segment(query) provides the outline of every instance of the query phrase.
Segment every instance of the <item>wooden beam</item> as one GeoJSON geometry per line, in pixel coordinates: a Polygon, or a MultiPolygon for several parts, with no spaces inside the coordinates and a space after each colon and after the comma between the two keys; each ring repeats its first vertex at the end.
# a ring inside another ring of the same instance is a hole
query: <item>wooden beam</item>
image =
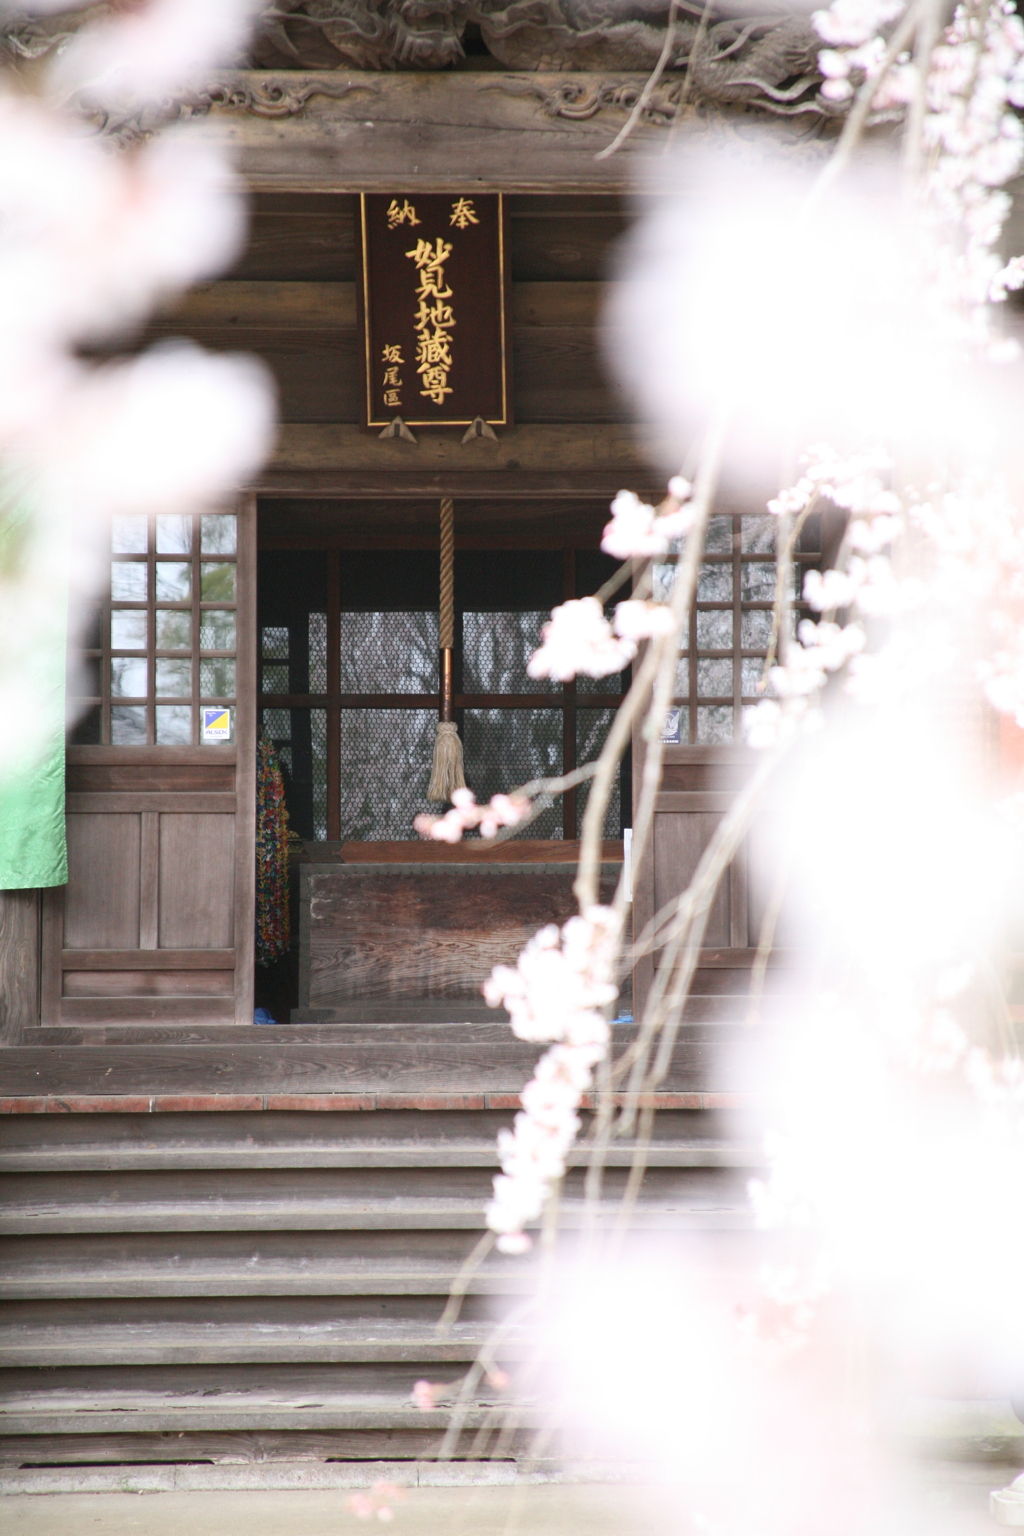
{"type": "Polygon", "coordinates": [[[293,496],[393,497],[450,494],[458,496],[573,497],[614,495],[623,485],[647,493],[657,490],[661,476],[646,463],[632,428],[599,423],[525,425],[501,431],[496,443],[479,438],[464,447],[458,432],[422,432],[416,445],[367,433],[349,424],[282,424],[274,457],[255,485],[260,493],[293,496]]]}
{"type": "MultiPolygon", "coordinates": [[[[159,331],[221,329],[245,331],[313,331],[321,333],[357,329],[355,284],[347,282],[246,281],[213,282],[193,289],[175,308],[160,316],[151,329],[159,331]]],[[[522,282],[511,285],[511,320],[515,327],[593,327],[598,321],[602,284],[590,282],[522,282]]]]}
{"type": "Polygon", "coordinates": [[[348,72],[340,71],[227,71],[221,87],[196,103],[200,108],[209,104],[208,132],[233,147],[240,169],[255,190],[274,192],[415,191],[604,192],[629,190],[644,152],[665,144],[666,129],[641,122],[619,152],[603,162],[594,157],[613,140],[647,77],[642,73],[469,71],[463,72],[348,72]]]}
{"type": "Polygon", "coordinates": [[[0,891],[0,1046],[17,1044],[23,1030],[39,1024],[39,892],[34,889],[0,891]]]}

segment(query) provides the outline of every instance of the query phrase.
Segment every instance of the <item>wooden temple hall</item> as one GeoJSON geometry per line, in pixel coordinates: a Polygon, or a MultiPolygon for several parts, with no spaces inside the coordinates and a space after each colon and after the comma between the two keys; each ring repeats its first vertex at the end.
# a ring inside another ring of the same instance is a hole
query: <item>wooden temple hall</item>
{"type": "MultiPolygon", "coordinates": [[[[509,1123],[536,1056],[482,1000],[480,982],[542,923],[567,918],[585,788],[567,794],[498,848],[421,842],[412,819],[425,810],[438,717],[458,728],[467,782],[479,799],[594,758],[630,677],[551,684],[525,667],[552,606],[597,591],[614,566],[598,547],[610,500],[622,486],[656,500],[665,481],[602,362],[598,331],[602,294],[632,216],[629,189],[638,158],[664,144],[696,23],[680,22],[680,47],[629,140],[603,160],[663,47],[667,14],[598,28],[566,0],[543,25],[493,7],[349,6],[385,20],[359,33],[323,21],[340,7],[289,5],[261,35],[253,59],[189,106],[232,140],[252,193],[249,244],[234,269],[155,320],[140,345],[166,335],[260,355],[278,380],[280,427],[274,458],[235,505],[194,516],[116,520],[111,533],[109,591],[95,618],[66,755],[67,885],[0,892],[0,1485],[33,1469],[243,1463],[256,1470],[309,1461],[412,1462],[436,1452],[446,1417],[411,1402],[413,1382],[461,1375],[497,1312],[522,1290],[525,1259],[493,1256],[477,1275],[456,1328],[440,1339],[434,1327],[453,1276],[482,1231],[499,1127],[509,1123]],[[257,834],[280,835],[282,795],[289,839],[283,877],[256,882],[257,834]]],[[[756,505],[714,517],[679,688],[652,856],[631,873],[637,924],[683,887],[745,768],[737,721],[763,667],[775,583],[769,520],[756,505]]],[[[695,990],[664,1087],[642,1203],[649,1222],[686,1230],[737,1221],[748,1169],[727,1117],[734,1092],[716,1051],[740,1020],[759,919],[740,859],[717,897],[695,990]]],[[[793,49],[772,63],[773,22],[763,22],[707,66],[704,99],[749,103],[793,73],[793,49]]],[[[623,766],[604,835],[605,887],[620,873],[638,751],[623,766]]],[[[616,1031],[625,1038],[650,976],[642,967],[623,986],[616,1031]]],[[[481,1382],[455,1455],[465,1457],[496,1393],[481,1382]]],[[[503,1454],[514,1458],[535,1433],[526,1414],[503,1454]]],[[[570,1226],[581,1166],[564,1194],[570,1226]]],[[[798,561],[817,560],[810,523],[798,561]]]]}

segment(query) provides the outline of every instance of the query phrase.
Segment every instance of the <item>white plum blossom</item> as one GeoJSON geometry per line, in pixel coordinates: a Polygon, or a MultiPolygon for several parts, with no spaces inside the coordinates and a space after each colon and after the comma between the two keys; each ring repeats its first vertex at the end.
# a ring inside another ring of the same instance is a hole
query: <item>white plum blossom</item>
{"type": "Polygon", "coordinates": [[[633,660],[637,653],[635,641],[615,636],[598,600],[590,596],[568,601],[552,610],[551,621],[542,627],[542,645],[531,657],[526,669],[532,678],[549,677],[562,682],[569,681],[579,673],[601,678],[620,671],[633,660]]]}
{"type": "Polygon", "coordinates": [[[552,1187],[565,1172],[565,1158],[579,1129],[578,1106],[591,1084],[593,1070],[606,1054],[611,1032],[604,1012],[617,996],[613,965],[620,920],[609,908],[594,906],[559,928],[552,924],[540,930],[521,951],[516,967],[496,966],[483,989],[488,1006],[507,1008],[514,1033],[524,1040],[557,1042],[539,1059],[534,1075],[521,1094],[521,1108],[511,1129],[499,1131],[498,1150],[502,1173],[494,1179],[494,1198],[487,1207],[488,1226],[498,1234],[498,1248],[507,1253],[523,1253],[530,1245],[523,1228],[540,1216],[552,1187]]]}
{"type": "Polygon", "coordinates": [[[615,632],[621,637],[636,641],[672,635],[677,627],[677,622],[670,608],[665,604],[647,601],[629,600],[616,605],[614,625],[615,632]]]}

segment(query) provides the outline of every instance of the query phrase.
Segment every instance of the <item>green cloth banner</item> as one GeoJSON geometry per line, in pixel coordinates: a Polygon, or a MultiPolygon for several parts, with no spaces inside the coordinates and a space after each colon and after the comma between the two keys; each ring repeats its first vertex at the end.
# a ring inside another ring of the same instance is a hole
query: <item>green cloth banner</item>
{"type": "MultiPolygon", "coordinates": [[[[52,522],[42,526],[30,522],[23,500],[8,493],[0,481],[0,582],[26,580],[26,566],[45,560],[47,599],[37,609],[38,627],[31,635],[5,636],[0,621],[0,647],[6,641],[7,655],[0,654],[0,678],[20,668],[23,685],[28,672],[35,724],[45,726],[46,738],[29,761],[9,758],[0,773],[0,891],[54,886],[66,883],[68,876],[65,817],[65,698],[67,654],[68,539],[65,528],[52,522]]],[[[5,732],[18,731],[17,707],[2,721],[5,732]]]]}
{"type": "Polygon", "coordinates": [[[63,737],[44,763],[0,785],[0,890],[46,887],[64,884],[68,877],[65,829],[65,751],[63,737]]]}

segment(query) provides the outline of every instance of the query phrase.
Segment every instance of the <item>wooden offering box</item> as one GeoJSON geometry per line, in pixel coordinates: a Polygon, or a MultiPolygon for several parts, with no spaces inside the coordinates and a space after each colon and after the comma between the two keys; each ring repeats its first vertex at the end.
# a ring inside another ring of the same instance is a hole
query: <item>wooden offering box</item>
{"type": "MultiPolygon", "coordinates": [[[[300,867],[301,948],[298,1019],[319,1022],[369,1021],[500,1020],[504,1012],[487,1008],[480,993],[482,984],[496,963],[514,965],[520,949],[541,925],[565,922],[577,909],[572,890],[579,844],[523,841],[496,845],[378,842],[319,845],[300,867]]],[[[621,868],[622,843],[604,844],[600,900],[611,901],[621,868]]]]}

